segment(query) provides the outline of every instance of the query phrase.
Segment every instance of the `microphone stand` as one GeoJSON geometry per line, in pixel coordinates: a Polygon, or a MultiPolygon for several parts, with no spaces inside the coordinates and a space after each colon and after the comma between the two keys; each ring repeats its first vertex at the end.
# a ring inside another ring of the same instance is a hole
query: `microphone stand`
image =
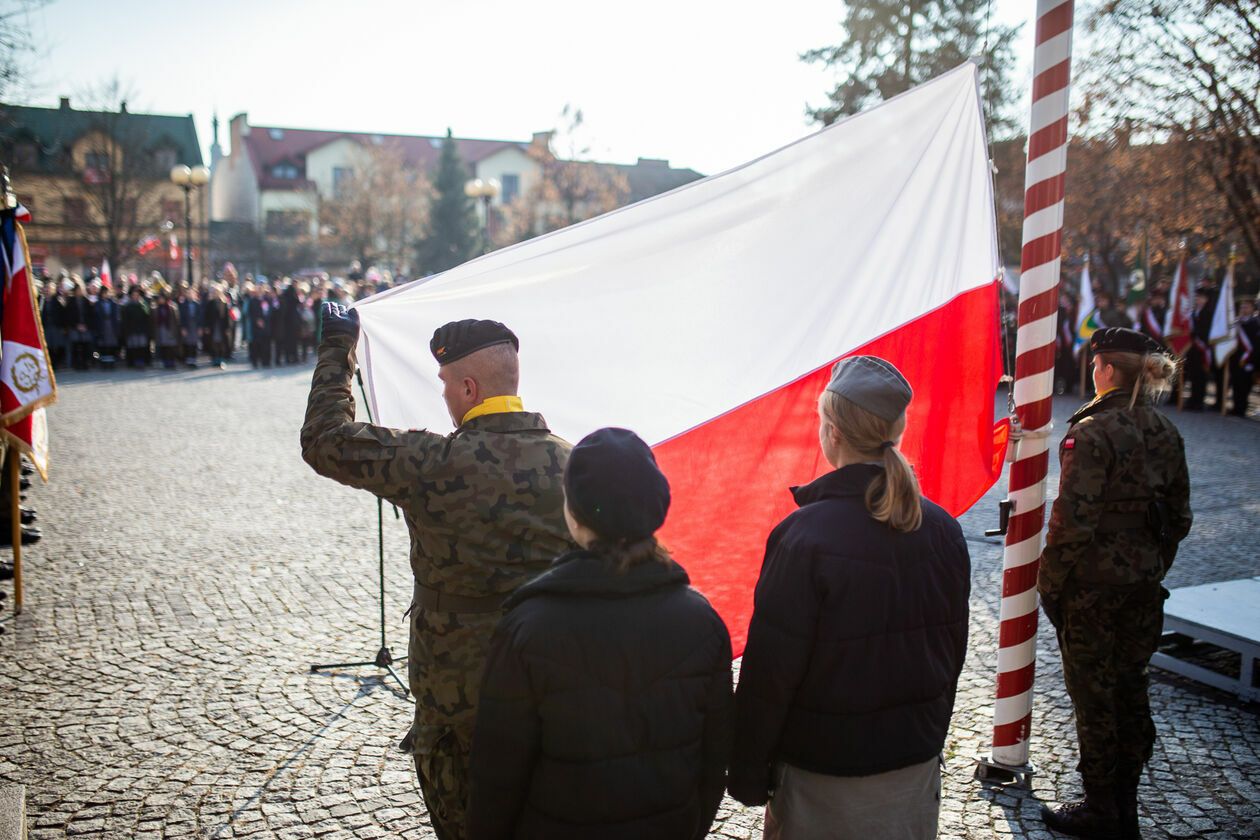
{"type": "MultiPolygon", "coordinates": [[[[386,640],[384,576],[383,513],[383,500],[378,496],[376,500],[378,512],[378,554],[380,629],[380,647],[373,660],[356,662],[315,664],[309,666],[312,673],[328,669],[371,666],[381,669],[394,679],[402,689],[405,697],[409,692],[407,685],[393,668],[394,661],[386,640]]],[[[369,421],[374,422],[366,395],[361,372],[356,369],[356,377],[358,381],[369,421]]],[[[395,518],[399,517],[398,509],[394,507],[395,518]]],[[[397,662],[406,662],[403,658],[397,662]]]]}

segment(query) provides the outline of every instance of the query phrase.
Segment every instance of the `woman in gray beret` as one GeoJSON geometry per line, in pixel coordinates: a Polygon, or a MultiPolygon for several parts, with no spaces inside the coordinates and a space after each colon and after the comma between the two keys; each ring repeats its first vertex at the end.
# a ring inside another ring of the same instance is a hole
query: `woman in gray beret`
{"type": "Polygon", "coordinates": [[[894,366],[876,357],[852,357],[838,362],[818,402],[821,453],[835,469],[792,492],[799,507],[773,530],[768,540],[736,696],[735,748],[728,783],[732,796],[747,804],[766,804],[765,838],[935,838],[940,792],[939,757],[944,744],[966,648],[970,563],[960,526],[942,508],[922,497],[914,473],[897,446],[906,427],[906,409],[913,395],[909,384],[894,366]]]}

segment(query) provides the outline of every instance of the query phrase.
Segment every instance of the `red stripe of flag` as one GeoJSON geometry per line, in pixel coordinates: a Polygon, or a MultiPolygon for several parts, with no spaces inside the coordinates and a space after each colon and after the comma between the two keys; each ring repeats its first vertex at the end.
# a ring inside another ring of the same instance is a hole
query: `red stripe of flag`
{"type": "MultiPolygon", "coordinates": [[[[672,501],[660,538],[727,623],[735,657],[742,653],[767,537],[772,527],[797,508],[787,488],[805,483],[831,469],[821,455],[818,439],[817,397],[830,378],[830,363],[798,380],[653,448],[658,462],[670,481],[672,501]],[[731,451],[757,453],[751,458],[729,458],[731,451]],[[741,487],[741,494],[730,494],[730,487],[741,487]]],[[[913,462],[924,494],[955,516],[968,508],[999,478],[1002,464],[994,434],[991,399],[1001,370],[995,322],[997,284],[989,284],[965,293],[946,304],[845,355],[876,355],[897,365],[915,389],[900,450],[913,462]]]]}

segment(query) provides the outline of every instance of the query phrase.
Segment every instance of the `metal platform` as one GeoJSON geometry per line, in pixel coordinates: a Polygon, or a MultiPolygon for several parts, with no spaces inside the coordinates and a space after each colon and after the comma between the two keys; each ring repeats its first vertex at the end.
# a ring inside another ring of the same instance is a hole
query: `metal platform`
{"type": "Polygon", "coordinates": [[[1155,652],[1150,664],[1208,685],[1234,693],[1244,700],[1260,701],[1260,688],[1254,684],[1255,662],[1260,656],[1260,576],[1246,579],[1179,588],[1172,591],[1165,604],[1164,635],[1180,634],[1196,641],[1235,652],[1241,657],[1237,679],[1179,658],[1176,650],[1155,652]]]}

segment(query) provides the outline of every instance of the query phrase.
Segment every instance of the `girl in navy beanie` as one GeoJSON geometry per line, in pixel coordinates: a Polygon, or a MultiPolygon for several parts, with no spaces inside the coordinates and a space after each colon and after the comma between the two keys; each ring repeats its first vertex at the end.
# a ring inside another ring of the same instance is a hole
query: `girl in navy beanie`
{"type": "Polygon", "coordinates": [[[626,429],[606,428],[588,435],[573,449],[565,472],[566,518],[578,549],[560,556],[545,574],[518,589],[505,603],[509,611],[495,632],[482,685],[473,750],[468,829],[471,840],[502,838],[704,838],[724,791],[732,711],[730,638],[720,618],[654,537],[669,510],[669,486],[646,443],[626,429]]]}

